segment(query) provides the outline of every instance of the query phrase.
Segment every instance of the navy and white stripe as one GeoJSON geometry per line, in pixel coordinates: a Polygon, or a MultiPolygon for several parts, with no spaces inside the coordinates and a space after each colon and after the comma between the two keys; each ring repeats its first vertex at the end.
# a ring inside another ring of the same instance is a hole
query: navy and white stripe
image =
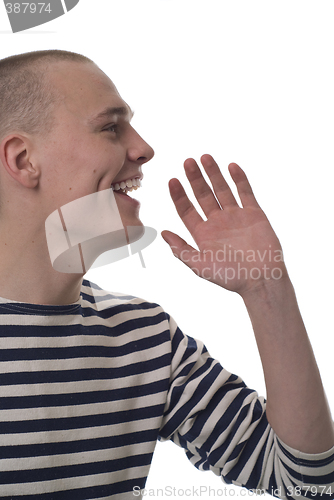
{"type": "MultiPolygon", "coordinates": [[[[320,455],[305,455],[292,450],[279,441],[266,420],[264,400],[246,386],[240,378],[226,371],[218,362],[211,358],[202,344],[183,334],[172,319],[159,306],[135,297],[107,293],[84,279],[80,301],[66,306],[44,306],[20,303],[1,299],[0,304],[0,498],[16,499],[71,500],[114,498],[121,500],[133,498],[133,488],[144,488],[157,439],[170,439],[186,449],[187,456],[196,467],[221,475],[226,482],[248,487],[266,489],[272,492],[280,487],[283,494],[294,486],[319,486],[319,494],[325,484],[334,494],[334,450],[320,455]]],[[[314,489],[303,497],[316,498],[314,489]]]]}

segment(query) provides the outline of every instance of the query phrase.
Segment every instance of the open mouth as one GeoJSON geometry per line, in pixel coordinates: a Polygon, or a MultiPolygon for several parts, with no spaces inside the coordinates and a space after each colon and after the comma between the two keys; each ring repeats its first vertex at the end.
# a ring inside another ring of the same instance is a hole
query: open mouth
{"type": "Polygon", "coordinates": [[[114,191],[119,193],[126,194],[131,191],[136,190],[140,187],[141,187],[141,182],[139,178],[134,178],[132,179],[128,179],[123,181],[119,183],[111,184],[111,189],[114,191]]]}

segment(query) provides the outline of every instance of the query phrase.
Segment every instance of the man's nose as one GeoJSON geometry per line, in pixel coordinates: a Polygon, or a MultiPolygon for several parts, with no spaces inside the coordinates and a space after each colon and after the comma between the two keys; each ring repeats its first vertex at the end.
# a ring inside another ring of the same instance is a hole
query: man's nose
{"type": "Polygon", "coordinates": [[[133,162],[142,164],[147,162],[152,159],[154,155],[154,151],[152,147],[145,141],[142,138],[134,129],[133,131],[134,136],[132,139],[131,145],[128,149],[128,158],[133,162]]]}

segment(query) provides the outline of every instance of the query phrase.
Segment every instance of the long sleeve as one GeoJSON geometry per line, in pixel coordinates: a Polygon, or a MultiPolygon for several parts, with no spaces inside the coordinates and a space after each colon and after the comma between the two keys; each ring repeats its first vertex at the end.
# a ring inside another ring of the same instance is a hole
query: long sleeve
{"type": "Polygon", "coordinates": [[[264,490],[274,496],[284,499],[330,499],[334,498],[334,448],[318,455],[310,455],[293,450],[278,439],[266,418],[266,406],[264,398],[258,396],[257,392],[248,388],[240,378],[224,369],[218,362],[211,357],[202,343],[184,335],[171,319],[172,345],[172,358],[170,387],[160,434],[160,440],[170,439],[186,450],[187,458],[200,470],[210,470],[221,477],[227,483],[245,487],[251,490],[264,490]]]}

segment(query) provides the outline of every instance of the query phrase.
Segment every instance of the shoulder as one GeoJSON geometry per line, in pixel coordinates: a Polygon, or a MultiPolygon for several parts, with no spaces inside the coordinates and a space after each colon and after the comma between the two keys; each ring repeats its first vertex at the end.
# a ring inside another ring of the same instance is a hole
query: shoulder
{"type": "Polygon", "coordinates": [[[149,302],[142,298],[128,294],[106,290],[101,288],[97,284],[85,279],[82,281],[81,292],[82,301],[87,303],[93,308],[99,311],[118,306],[124,306],[136,308],[155,307],[162,308],[158,304],[149,302]]]}
{"type": "Polygon", "coordinates": [[[112,324],[118,324],[126,322],[135,322],[137,327],[153,325],[159,325],[169,329],[170,317],[159,304],[151,302],[139,297],[128,294],[104,290],[96,284],[88,280],[84,279],[82,283],[81,292],[81,304],[83,316],[88,317],[89,316],[98,320],[103,320],[112,324]]]}

